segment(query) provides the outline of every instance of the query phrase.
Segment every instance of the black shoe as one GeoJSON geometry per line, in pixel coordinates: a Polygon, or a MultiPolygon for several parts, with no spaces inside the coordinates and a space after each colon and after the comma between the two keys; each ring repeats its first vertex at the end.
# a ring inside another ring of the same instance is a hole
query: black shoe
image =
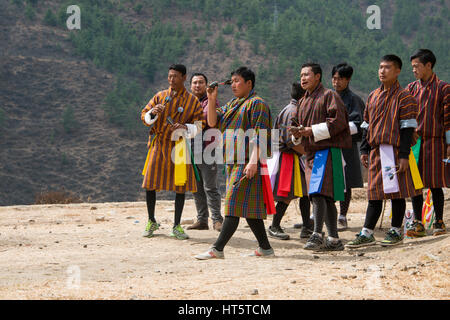
{"type": "Polygon", "coordinates": [[[306,227],[303,227],[300,233],[300,238],[302,239],[306,239],[310,238],[310,237],[313,233],[313,229],[310,229],[306,227]]]}
{"type": "Polygon", "coordinates": [[[347,230],[348,226],[347,220],[346,216],[339,216],[338,223],[338,231],[343,231],[347,230]]]}
{"type": "Polygon", "coordinates": [[[283,240],[287,240],[291,237],[289,235],[285,233],[281,227],[273,227],[271,226],[268,228],[268,232],[269,236],[278,239],[283,240]]]}
{"type": "Polygon", "coordinates": [[[341,240],[339,240],[336,242],[332,242],[329,240],[327,238],[324,246],[322,249],[322,250],[327,251],[340,251],[344,250],[344,246],[341,240]]]}
{"type": "Polygon", "coordinates": [[[305,250],[316,250],[314,251],[320,250],[323,244],[323,240],[322,237],[316,234],[312,234],[308,241],[307,242],[304,247],[305,250]]]}

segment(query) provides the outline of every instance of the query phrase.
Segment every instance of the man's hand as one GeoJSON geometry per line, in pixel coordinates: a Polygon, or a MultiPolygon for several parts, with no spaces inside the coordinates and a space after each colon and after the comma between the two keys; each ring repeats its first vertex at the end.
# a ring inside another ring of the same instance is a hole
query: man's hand
{"type": "Polygon", "coordinates": [[[368,154],[362,154],[360,158],[361,162],[366,169],[367,169],[369,164],[368,163],[368,154]]]}
{"type": "Polygon", "coordinates": [[[298,139],[303,136],[311,136],[312,134],[312,130],[311,128],[295,127],[290,127],[288,130],[288,132],[292,135],[297,139],[298,139]],[[309,128],[309,132],[308,130],[309,128]]]}
{"type": "Polygon", "coordinates": [[[251,163],[247,164],[243,172],[246,176],[249,179],[253,178],[257,172],[258,167],[256,163],[254,164],[251,163]]]}
{"type": "Polygon", "coordinates": [[[208,86],[207,91],[207,95],[209,100],[217,101],[215,100],[217,100],[218,92],[218,86],[213,87],[215,88],[209,88],[208,86]]]}
{"type": "Polygon", "coordinates": [[[187,126],[183,124],[175,123],[175,124],[171,126],[171,128],[172,132],[178,129],[185,130],[187,130],[187,126]]]}
{"type": "Polygon", "coordinates": [[[399,159],[399,166],[398,173],[401,173],[406,172],[409,167],[409,160],[407,159],[399,159]]]}
{"type": "Polygon", "coordinates": [[[154,115],[157,115],[161,113],[164,109],[164,106],[160,104],[158,104],[149,111],[154,115]]]}

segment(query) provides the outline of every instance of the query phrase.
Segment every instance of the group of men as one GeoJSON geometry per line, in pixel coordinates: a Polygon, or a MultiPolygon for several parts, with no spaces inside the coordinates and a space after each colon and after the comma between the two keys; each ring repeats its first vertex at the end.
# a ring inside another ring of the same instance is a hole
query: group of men
{"type": "Polygon", "coordinates": [[[222,107],[217,103],[218,85],[208,85],[207,77],[201,73],[194,73],[190,78],[191,94],[183,87],[186,80],[186,68],[182,65],[171,65],[168,77],[170,88],[156,94],[142,111],[141,118],[145,125],[150,127],[149,151],[143,173],[144,179],[142,187],[146,189],[149,221],[143,236],[152,237],[159,226],[155,218],[156,190],[175,191],[175,217],[171,236],[181,240],[188,238],[180,223],[186,192],[193,192],[198,215],[196,222],[187,229],[208,230],[209,209],[212,214],[213,228],[220,232],[217,240],[207,251],[194,257],[200,260],[224,257],[224,248],[236,230],[241,218],[245,218],[260,245],[250,256],[270,256],[275,254],[267,236],[283,240],[290,238],[279,225],[292,199],[298,199],[303,222],[300,238],[308,238],[304,249],[331,251],[343,250],[345,246],[338,236],[338,223],[342,230],[348,227],[346,216],[351,199],[351,189],[363,187],[361,164],[368,169],[368,203],[364,227],[354,240],[348,242],[345,247],[356,248],[375,244],[374,229],[382,211],[383,200],[391,199],[392,225],[380,245],[385,246],[397,245],[404,240],[401,228],[408,198],[412,199],[415,220],[406,232],[409,237],[419,237],[427,235],[422,221],[423,187],[431,190],[436,218],[432,232],[437,235],[447,232],[443,220],[444,197],[442,187],[450,187],[450,86],[432,72],[437,59],[429,49],[419,49],[410,59],[416,80],[403,90],[398,80],[402,67],[402,60],[395,55],[387,55],[381,58],[378,71],[381,86],[370,93],[366,104],[348,88],[354,69],[344,62],[332,68],[333,91],[322,86],[322,70],[319,64],[307,63],[301,66],[300,83],[292,83],[290,103],[277,115],[273,127],[270,110],[267,104],[255,91],[255,73],[244,66],[231,73],[231,89],[235,97],[222,107]],[[238,161],[237,151],[225,165],[226,176],[225,219],[221,217],[221,198],[218,188],[218,164],[197,159],[194,140],[198,133],[215,127],[222,135],[223,145],[213,139],[202,142],[201,150],[238,150],[236,143],[237,130],[250,130],[267,132],[269,143],[257,136],[244,141],[244,163],[238,161]],[[262,150],[271,148],[271,140],[278,142],[277,151],[269,156],[262,150]],[[271,226],[266,230],[263,221],[270,214],[274,214],[271,226]],[[410,149],[415,145],[419,148],[418,159],[414,158],[410,149]],[[173,154],[182,156],[185,161],[181,164],[173,159],[173,154]],[[276,140],[271,137],[271,128],[278,129],[276,140]],[[267,174],[268,164],[275,174],[269,178],[267,174]],[[322,231],[324,222],[328,233],[326,239],[322,231]],[[340,201],[339,218],[335,201],[340,201]],[[313,220],[309,217],[312,203],[313,220]]]}

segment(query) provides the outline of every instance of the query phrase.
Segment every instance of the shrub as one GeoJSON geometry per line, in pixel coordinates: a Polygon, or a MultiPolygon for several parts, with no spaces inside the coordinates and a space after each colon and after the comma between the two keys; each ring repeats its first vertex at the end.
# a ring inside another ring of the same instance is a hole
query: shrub
{"type": "Polygon", "coordinates": [[[35,204],[61,204],[80,203],[82,202],[80,198],[77,196],[73,194],[62,189],[63,190],[55,191],[43,191],[39,193],[35,196],[35,204]]]}

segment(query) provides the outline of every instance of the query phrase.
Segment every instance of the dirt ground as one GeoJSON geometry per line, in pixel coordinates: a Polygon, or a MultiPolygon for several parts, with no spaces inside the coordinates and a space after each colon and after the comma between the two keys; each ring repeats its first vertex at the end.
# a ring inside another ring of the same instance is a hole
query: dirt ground
{"type": "MultiPolygon", "coordinates": [[[[154,238],[149,239],[141,237],[147,221],[145,202],[59,205],[43,205],[0,207],[0,299],[214,299],[290,299],[435,299],[446,300],[450,298],[449,250],[450,246],[449,234],[435,237],[431,236],[419,239],[406,239],[402,245],[387,249],[377,245],[370,248],[330,253],[315,253],[302,249],[305,240],[299,240],[299,230],[293,229],[293,224],[301,221],[298,210],[291,204],[281,224],[291,236],[291,241],[270,240],[276,254],[273,258],[246,257],[258,245],[243,219],[236,233],[225,249],[225,260],[196,261],[193,256],[207,250],[219,234],[212,229],[205,231],[187,231],[191,239],[180,241],[168,237],[173,219],[173,201],[157,201],[156,216],[162,227],[154,238]]],[[[349,230],[339,234],[345,242],[352,240],[363,224],[366,202],[362,196],[353,202],[349,211],[349,230]]],[[[193,200],[187,200],[182,221],[187,224],[194,221],[196,212],[193,200]]],[[[381,231],[377,227],[375,238],[381,241],[390,223],[388,206],[381,231]]],[[[446,194],[445,221],[449,227],[450,205],[446,194]]],[[[271,218],[267,218],[266,227],[270,224],[271,218]]]]}

